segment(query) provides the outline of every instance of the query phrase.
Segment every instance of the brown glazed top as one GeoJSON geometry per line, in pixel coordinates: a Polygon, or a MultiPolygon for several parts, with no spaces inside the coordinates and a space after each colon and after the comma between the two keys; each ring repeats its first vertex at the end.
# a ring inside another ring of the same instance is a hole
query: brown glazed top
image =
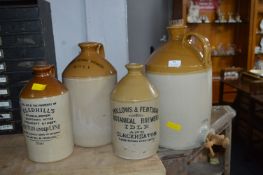
{"type": "Polygon", "coordinates": [[[126,102],[136,102],[141,101],[152,100],[156,98],[158,98],[158,94],[157,90],[153,87],[149,81],[145,76],[143,72],[143,66],[142,64],[130,63],[132,64],[127,64],[126,67],[128,70],[128,74],[123,78],[122,78],[112,92],[111,97],[111,99],[115,101],[126,102]]]}
{"type": "Polygon", "coordinates": [[[79,46],[81,50],[80,54],[67,66],[62,75],[63,78],[86,78],[104,76],[112,75],[116,74],[116,70],[115,69],[105,58],[104,49],[102,44],[101,43],[93,42],[83,42],[85,43],[80,43],[79,46]]]}
{"type": "Polygon", "coordinates": [[[33,67],[33,71],[34,75],[33,79],[23,88],[20,94],[20,98],[31,98],[29,99],[36,98],[40,98],[47,97],[56,96],[64,94],[67,90],[55,77],[55,70],[54,65],[38,65],[33,67]]]}
{"type": "Polygon", "coordinates": [[[158,49],[149,57],[149,61],[146,65],[146,71],[150,73],[166,74],[195,72],[200,71],[205,71],[209,68],[211,68],[211,50],[210,45],[208,39],[199,34],[190,32],[188,34],[186,31],[186,26],[180,25],[173,25],[168,28],[169,38],[168,42],[163,45],[158,49]],[[201,45],[201,46],[191,43],[191,39],[192,37],[196,39],[201,45]]]}

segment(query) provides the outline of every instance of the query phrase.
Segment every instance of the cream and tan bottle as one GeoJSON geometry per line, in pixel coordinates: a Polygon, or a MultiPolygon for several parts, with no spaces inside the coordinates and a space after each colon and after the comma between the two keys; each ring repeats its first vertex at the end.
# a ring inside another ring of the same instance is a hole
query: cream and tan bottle
{"type": "Polygon", "coordinates": [[[204,141],[210,127],[210,122],[212,103],[212,68],[210,54],[210,45],[208,40],[204,37],[196,33],[187,33],[185,25],[179,24],[168,26],[169,40],[152,54],[146,66],[146,74],[150,81],[158,90],[160,94],[160,116],[161,129],[160,146],[177,150],[179,152],[199,147],[204,141]]]}
{"type": "Polygon", "coordinates": [[[67,157],[72,153],[74,145],[72,131],[71,114],[69,100],[69,95],[68,91],[59,81],[54,78],[54,66],[50,65],[45,65],[43,66],[36,66],[33,68],[34,76],[32,80],[22,89],[20,96],[20,102],[22,121],[23,131],[26,141],[29,159],[38,162],[51,162],[60,160],[67,157]]]}
{"type": "Polygon", "coordinates": [[[72,118],[73,123],[74,143],[77,145],[85,147],[95,147],[111,143],[111,133],[112,129],[111,120],[112,116],[110,102],[110,94],[116,83],[116,71],[114,68],[105,58],[103,46],[101,43],[91,42],[85,42],[79,44],[81,52],[66,68],[63,73],[63,82],[69,90],[71,102],[71,108],[73,113],[72,118]]]}
{"type": "Polygon", "coordinates": [[[159,138],[160,134],[159,129],[159,97],[157,92],[153,86],[149,82],[143,73],[143,65],[139,64],[129,64],[125,66],[128,70],[128,73],[117,85],[113,90],[111,98],[112,102],[113,124],[113,130],[112,134],[113,142],[113,148],[116,155],[123,158],[128,159],[141,159],[149,157],[155,154],[158,148],[159,144],[159,138]]]}

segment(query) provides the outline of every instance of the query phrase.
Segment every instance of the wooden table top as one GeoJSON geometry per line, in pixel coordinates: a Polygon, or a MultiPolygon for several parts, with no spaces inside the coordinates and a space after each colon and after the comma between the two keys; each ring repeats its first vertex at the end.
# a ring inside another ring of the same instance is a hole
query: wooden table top
{"type": "Polygon", "coordinates": [[[3,175],[166,175],[165,169],[157,154],[147,159],[139,160],[126,160],[115,156],[112,151],[112,146],[110,145],[94,148],[89,148],[75,147],[73,153],[67,158],[63,160],[57,162],[49,163],[37,163],[30,161],[27,157],[27,152],[24,138],[22,134],[17,134],[13,135],[0,135],[0,174],[3,175]]]}
{"type": "Polygon", "coordinates": [[[238,90],[247,94],[250,94],[250,83],[248,82],[244,82],[236,80],[226,80],[222,81],[225,82],[223,83],[234,88],[238,90]]]}
{"type": "Polygon", "coordinates": [[[224,80],[223,83],[234,88],[241,92],[245,93],[247,95],[251,98],[258,103],[259,103],[263,104],[263,94],[251,94],[250,87],[250,83],[252,82],[246,81],[230,80],[224,80]]]}
{"type": "Polygon", "coordinates": [[[258,103],[263,104],[263,94],[261,95],[251,95],[251,98],[258,103]]]}

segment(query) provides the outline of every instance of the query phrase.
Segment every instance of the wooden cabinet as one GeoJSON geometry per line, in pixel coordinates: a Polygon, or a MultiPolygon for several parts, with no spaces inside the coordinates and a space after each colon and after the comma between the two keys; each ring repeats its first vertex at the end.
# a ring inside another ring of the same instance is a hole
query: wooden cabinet
{"type": "MultiPolygon", "coordinates": [[[[230,67],[242,67],[246,70],[249,60],[248,61],[249,49],[249,44],[250,40],[249,36],[250,32],[250,28],[251,10],[253,3],[252,1],[234,0],[218,0],[218,3],[214,6],[207,7],[211,9],[200,9],[199,16],[208,17],[209,22],[207,23],[203,21],[200,23],[194,22],[190,22],[187,19],[189,13],[189,9],[191,0],[183,0],[183,17],[186,24],[189,30],[199,33],[205,36],[209,39],[212,49],[212,55],[213,81],[213,103],[218,103],[219,89],[220,72],[223,68],[230,67]],[[236,20],[239,14],[241,21],[236,20]],[[237,22],[229,21],[230,18],[235,20],[237,22]],[[221,15],[221,21],[218,21],[220,13],[221,15]]],[[[210,2],[212,3],[217,1],[203,1],[199,0],[199,2],[210,2]]]]}
{"type": "Polygon", "coordinates": [[[2,134],[17,133],[22,131],[21,124],[21,120],[19,102],[19,94],[22,89],[32,77],[32,67],[36,64],[44,62],[56,65],[55,52],[53,37],[50,6],[48,1],[43,0],[17,1],[1,1],[0,4],[0,135],[2,134]]]}
{"type": "Polygon", "coordinates": [[[249,70],[255,67],[257,62],[261,61],[263,65],[263,48],[261,48],[261,44],[263,47],[263,0],[251,0],[251,5],[253,10],[251,12],[251,19],[250,26],[251,30],[250,35],[250,41],[249,45],[251,46],[249,49],[249,54],[247,66],[249,70]],[[261,23],[261,28],[260,26],[261,23]]]}

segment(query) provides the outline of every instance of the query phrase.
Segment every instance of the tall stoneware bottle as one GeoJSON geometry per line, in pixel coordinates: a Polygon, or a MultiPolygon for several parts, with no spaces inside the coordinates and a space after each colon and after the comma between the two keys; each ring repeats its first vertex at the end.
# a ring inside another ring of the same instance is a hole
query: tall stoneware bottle
{"type": "Polygon", "coordinates": [[[74,144],[73,143],[73,139],[70,107],[69,100],[69,92],[54,76],[54,65],[45,65],[43,66],[36,66],[33,68],[34,76],[32,80],[24,87],[20,94],[20,101],[22,120],[24,136],[25,136],[29,157],[32,161],[41,162],[51,162],[60,160],[68,156],[72,153],[74,144]]]}
{"type": "Polygon", "coordinates": [[[80,43],[81,52],[66,68],[63,73],[63,81],[67,88],[69,89],[71,101],[71,106],[73,114],[73,125],[74,141],[76,145],[87,147],[93,147],[107,144],[111,142],[111,127],[112,129],[111,120],[112,116],[110,102],[110,94],[116,83],[116,71],[114,68],[105,58],[103,46],[101,43],[91,42],[86,42],[84,43],[80,43]]]}
{"type": "Polygon", "coordinates": [[[143,65],[139,64],[129,64],[125,66],[128,70],[128,73],[118,84],[113,91],[111,98],[112,102],[113,122],[113,146],[115,154],[123,158],[128,159],[141,159],[146,158],[155,154],[158,148],[159,144],[159,100],[158,93],[143,74],[143,65]]]}
{"type": "Polygon", "coordinates": [[[187,32],[187,27],[179,23],[168,26],[169,40],[153,53],[150,57],[146,67],[146,72],[147,76],[160,93],[160,113],[161,117],[160,122],[161,133],[160,142],[160,146],[176,150],[180,153],[199,147],[203,144],[209,131],[212,105],[212,76],[211,51],[208,39],[199,34],[191,32],[187,32]]]}

